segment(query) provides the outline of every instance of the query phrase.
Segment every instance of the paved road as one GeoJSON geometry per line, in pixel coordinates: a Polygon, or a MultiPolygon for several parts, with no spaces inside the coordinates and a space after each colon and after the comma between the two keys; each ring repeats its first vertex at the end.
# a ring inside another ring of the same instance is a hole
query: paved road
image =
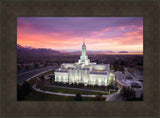
{"type": "Polygon", "coordinates": [[[112,94],[108,95],[106,101],[122,101],[121,98],[120,91],[121,89],[118,90],[118,91],[112,94]]]}
{"type": "Polygon", "coordinates": [[[17,75],[17,83],[21,82],[26,79],[34,76],[45,71],[55,70],[54,69],[58,68],[58,66],[53,65],[55,66],[50,66],[43,68],[38,69],[31,71],[25,72],[17,75]]]}
{"type": "MultiPolygon", "coordinates": [[[[31,87],[33,87],[33,89],[39,92],[50,94],[64,96],[76,96],[76,94],[60,93],[59,93],[48,91],[41,90],[36,88],[36,84],[35,84],[31,87]]],[[[113,100],[117,101],[119,99],[120,101],[120,95],[119,97],[120,93],[119,95],[120,89],[118,92],[111,94],[107,95],[103,95],[103,97],[106,97],[106,101],[115,101],[113,100]]],[[[96,97],[96,95],[83,95],[83,94],[80,96],[85,97],[96,97]]]]}

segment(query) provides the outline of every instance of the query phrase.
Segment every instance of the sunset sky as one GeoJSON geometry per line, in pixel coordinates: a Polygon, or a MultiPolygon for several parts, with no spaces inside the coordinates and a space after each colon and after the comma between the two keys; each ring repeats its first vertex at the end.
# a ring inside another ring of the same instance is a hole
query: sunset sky
{"type": "Polygon", "coordinates": [[[143,17],[18,17],[17,20],[17,44],[20,44],[22,46],[29,46],[35,48],[49,48],[57,50],[75,51],[79,51],[81,50],[81,46],[83,42],[83,34],[85,34],[85,41],[87,46],[87,50],[94,51],[103,51],[108,50],[117,52],[120,51],[139,52],[143,52],[143,17]]]}

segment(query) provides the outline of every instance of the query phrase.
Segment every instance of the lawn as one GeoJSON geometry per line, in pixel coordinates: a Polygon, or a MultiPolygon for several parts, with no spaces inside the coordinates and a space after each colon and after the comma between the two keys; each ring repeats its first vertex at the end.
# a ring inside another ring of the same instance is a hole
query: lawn
{"type": "Polygon", "coordinates": [[[36,82],[37,77],[35,77],[33,78],[27,82],[31,85],[34,85],[36,82]]]}
{"type": "MultiPolygon", "coordinates": [[[[59,93],[67,93],[74,94],[78,93],[86,95],[98,95],[96,94],[101,93],[99,92],[89,91],[81,90],[77,90],[64,88],[50,87],[45,87],[45,90],[59,93]]],[[[104,96],[105,95],[108,95],[110,93],[103,93],[101,92],[104,96]]],[[[37,88],[39,88],[38,85],[37,88]]],[[[41,89],[43,88],[41,87],[40,87],[41,89]]]]}
{"type": "Polygon", "coordinates": [[[110,91],[110,94],[112,94],[118,91],[118,90],[114,91],[110,91]]]}
{"type": "MultiPolygon", "coordinates": [[[[75,101],[74,98],[75,97],[69,96],[64,96],[54,95],[38,92],[34,91],[34,93],[33,94],[28,96],[24,98],[24,101],[75,101]]],[[[82,97],[82,101],[95,101],[95,98],[91,97],[82,97]]]]}

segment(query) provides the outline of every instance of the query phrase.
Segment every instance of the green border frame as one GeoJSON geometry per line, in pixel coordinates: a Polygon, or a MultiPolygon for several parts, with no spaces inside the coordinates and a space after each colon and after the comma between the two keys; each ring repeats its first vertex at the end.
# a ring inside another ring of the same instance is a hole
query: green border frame
{"type": "Polygon", "coordinates": [[[158,99],[159,93],[159,72],[159,55],[158,51],[159,47],[158,32],[159,20],[159,2],[151,0],[145,1],[106,1],[102,0],[98,1],[60,1],[31,1],[26,2],[24,1],[11,1],[7,0],[1,2],[1,21],[2,25],[1,42],[1,81],[1,116],[5,117],[9,116],[11,117],[15,117],[19,116],[24,117],[34,116],[41,117],[56,117],[60,116],[62,117],[66,116],[73,117],[104,117],[108,116],[113,117],[144,117],[155,117],[155,118],[160,116],[159,109],[159,103],[158,99]],[[59,16],[63,17],[67,16],[80,17],[78,16],[90,17],[94,16],[99,17],[117,17],[122,16],[131,17],[143,17],[143,21],[144,25],[143,29],[144,51],[144,101],[134,101],[130,102],[126,101],[122,102],[75,102],[77,101],[69,102],[47,101],[16,101],[16,77],[17,79],[16,70],[16,57],[17,59],[16,50],[16,22],[18,16],[28,16],[26,17],[35,16],[59,16]]]}

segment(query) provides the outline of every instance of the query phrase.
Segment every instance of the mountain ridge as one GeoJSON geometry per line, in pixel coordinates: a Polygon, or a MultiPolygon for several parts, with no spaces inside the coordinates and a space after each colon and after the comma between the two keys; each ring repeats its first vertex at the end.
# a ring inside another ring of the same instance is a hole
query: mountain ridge
{"type": "MultiPolygon", "coordinates": [[[[42,53],[48,53],[52,54],[50,53],[55,54],[81,54],[81,51],[75,51],[71,52],[64,50],[56,50],[48,48],[34,48],[29,46],[25,46],[25,47],[18,44],[17,45],[17,51],[19,52],[20,50],[20,52],[24,51],[32,53],[39,53],[37,52],[42,53]]],[[[110,54],[119,53],[131,53],[127,51],[123,51],[115,52],[110,50],[98,51],[94,51],[88,50],[87,53],[90,54],[99,54],[112,53],[110,54]]],[[[134,53],[133,51],[132,53],[134,53]]]]}

